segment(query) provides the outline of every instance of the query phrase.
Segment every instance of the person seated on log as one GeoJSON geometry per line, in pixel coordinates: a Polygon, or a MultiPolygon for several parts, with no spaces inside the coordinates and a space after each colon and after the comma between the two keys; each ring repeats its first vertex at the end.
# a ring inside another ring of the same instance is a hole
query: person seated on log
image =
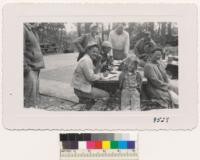
{"type": "Polygon", "coordinates": [[[78,96],[79,100],[79,103],[87,103],[93,102],[89,100],[93,100],[102,99],[106,103],[109,98],[109,93],[101,89],[100,89],[93,87],[92,88],[92,83],[97,80],[103,79],[103,74],[101,73],[95,73],[94,70],[95,68],[94,63],[93,61],[97,58],[99,54],[99,50],[98,45],[96,42],[91,42],[87,44],[85,55],[79,60],[75,70],[73,74],[72,82],[72,86],[74,89],[74,93],[78,96]]]}
{"type": "Polygon", "coordinates": [[[113,60],[113,58],[111,54],[112,45],[111,44],[109,41],[104,41],[102,44],[100,53],[100,57],[98,57],[98,61],[96,65],[96,69],[97,71],[95,72],[106,72],[111,70],[112,69],[111,67],[113,60]]]}
{"type": "Polygon", "coordinates": [[[148,96],[150,99],[151,100],[156,101],[161,107],[166,108],[171,108],[178,107],[178,91],[177,87],[173,86],[170,82],[166,73],[165,66],[161,61],[162,54],[162,49],[158,48],[157,48],[153,50],[150,57],[150,61],[145,64],[144,69],[144,75],[147,79],[146,91],[148,96]]]}

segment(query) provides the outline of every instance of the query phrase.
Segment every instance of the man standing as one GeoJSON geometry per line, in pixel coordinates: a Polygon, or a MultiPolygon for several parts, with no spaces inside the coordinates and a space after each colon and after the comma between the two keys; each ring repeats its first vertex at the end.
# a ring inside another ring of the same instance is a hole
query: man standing
{"type": "Polygon", "coordinates": [[[129,34],[124,29],[124,24],[121,23],[116,26],[115,30],[112,30],[109,35],[109,41],[111,42],[113,50],[112,49],[113,55],[113,59],[118,60],[122,60],[126,58],[128,56],[130,44],[129,34]]]}
{"type": "Polygon", "coordinates": [[[27,108],[34,107],[36,108],[39,102],[39,77],[40,69],[44,68],[44,62],[43,57],[40,46],[39,42],[39,38],[38,35],[35,30],[38,27],[37,24],[30,23],[26,23],[25,25],[24,23],[24,107],[27,108]]]}
{"type": "Polygon", "coordinates": [[[152,40],[150,32],[144,32],[144,37],[142,38],[135,44],[134,51],[138,58],[143,59],[145,61],[147,60],[149,56],[153,49],[154,50],[156,47],[156,43],[152,40]]]}
{"type": "Polygon", "coordinates": [[[79,52],[79,57],[78,55],[77,61],[78,61],[82,58],[85,53],[86,45],[87,47],[88,43],[93,42],[97,43],[97,44],[100,49],[101,43],[101,39],[98,35],[99,33],[99,29],[97,24],[91,24],[90,28],[90,32],[89,34],[85,34],[77,38],[74,42],[75,46],[76,46],[79,52]]]}

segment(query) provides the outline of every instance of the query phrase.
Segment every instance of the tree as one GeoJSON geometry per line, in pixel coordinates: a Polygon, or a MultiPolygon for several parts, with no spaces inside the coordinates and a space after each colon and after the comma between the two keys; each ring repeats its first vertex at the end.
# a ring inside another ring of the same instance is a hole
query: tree
{"type": "Polygon", "coordinates": [[[81,23],[77,23],[77,29],[78,35],[80,38],[81,34],[81,23]]]}
{"type": "Polygon", "coordinates": [[[85,33],[89,33],[90,31],[90,25],[93,23],[85,23],[85,33]]]}

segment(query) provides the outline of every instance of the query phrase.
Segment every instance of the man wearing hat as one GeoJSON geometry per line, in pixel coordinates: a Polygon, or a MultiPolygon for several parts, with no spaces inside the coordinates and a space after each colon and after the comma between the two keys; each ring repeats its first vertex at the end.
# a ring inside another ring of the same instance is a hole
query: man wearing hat
{"type": "Polygon", "coordinates": [[[112,65],[113,58],[111,54],[112,45],[111,44],[109,41],[103,41],[101,48],[100,54],[101,58],[99,62],[99,64],[97,64],[96,68],[99,69],[100,72],[105,72],[109,70],[109,66],[112,65]]]}
{"type": "Polygon", "coordinates": [[[152,51],[152,50],[156,48],[156,44],[151,37],[151,36],[150,32],[145,31],[144,33],[144,37],[139,40],[135,45],[134,50],[135,54],[139,57],[138,58],[142,59],[146,61],[147,58],[148,60],[148,56],[152,51]]]}
{"type": "Polygon", "coordinates": [[[79,61],[83,56],[84,55],[87,44],[92,41],[96,42],[99,47],[101,46],[101,39],[98,35],[99,31],[98,25],[96,24],[91,24],[90,29],[90,33],[86,34],[85,34],[81,36],[76,39],[75,39],[74,43],[77,48],[79,52],[79,57],[78,55],[77,61],[79,61]]]}
{"type": "Polygon", "coordinates": [[[109,98],[109,93],[101,89],[96,88],[92,86],[92,83],[96,80],[102,79],[103,78],[103,74],[99,73],[95,73],[94,70],[95,70],[94,61],[98,58],[99,54],[99,48],[97,43],[93,41],[92,41],[88,43],[85,49],[85,53],[82,58],[78,61],[78,64],[74,72],[72,80],[72,86],[74,89],[75,94],[77,95],[79,99],[79,103],[82,103],[87,104],[87,100],[91,100],[100,99],[106,102],[109,98]]]}
{"type": "Polygon", "coordinates": [[[119,23],[114,30],[111,31],[109,35],[109,41],[111,42],[112,46],[113,58],[116,60],[121,60],[125,59],[128,55],[130,46],[130,41],[128,31],[127,33],[124,29],[124,24],[120,23],[119,23]]]}

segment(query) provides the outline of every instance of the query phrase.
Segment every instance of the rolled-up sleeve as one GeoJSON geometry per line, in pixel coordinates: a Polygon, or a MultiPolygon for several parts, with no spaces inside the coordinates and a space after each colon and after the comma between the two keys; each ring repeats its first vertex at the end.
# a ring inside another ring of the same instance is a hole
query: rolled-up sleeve
{"type": "Polygon", "coordinates": [[[82,67],[82,69],[86,79],[89,81],[92,81],[90,82],[97,80],[101,78],[100,74],[95,74],[93,69],[93,65],[91,61],[87,59],[86,58],[84,62],[83,60],[82,67]]]}

